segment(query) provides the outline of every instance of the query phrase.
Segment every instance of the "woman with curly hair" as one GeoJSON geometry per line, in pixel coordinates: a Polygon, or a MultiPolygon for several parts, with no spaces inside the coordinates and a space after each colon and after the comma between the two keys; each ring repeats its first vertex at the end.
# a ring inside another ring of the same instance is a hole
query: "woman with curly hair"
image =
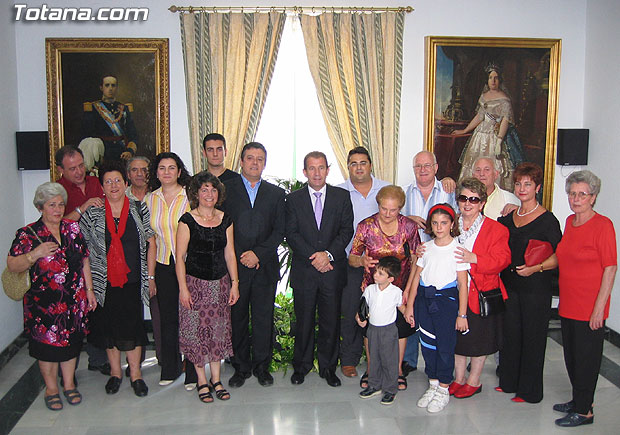
{"type": "Polygon", "coordinates": [[[180,319],[179,338],[181,350],[189,362],[193,363],[196,369],[198,380],[198,398],[205,403],[213,402],[212,389],[219,400],[230,400],[230,395],[220,381],[220,361],[233,355],[231,335],[230,306],[235,304],[239,297],[239,281],[234,247],[232,218],[217,208],[223,201],[225,188],[218,178],[207,171],[203,171],[193,177],[188,190],[188,196],[192,209],[181,216],[177,233],[176,254],[176,271],[180,289],[180,300],[179,315],[180,319]],[[207,383],[205,367],[208,362],[211,376],[207,383]]]}

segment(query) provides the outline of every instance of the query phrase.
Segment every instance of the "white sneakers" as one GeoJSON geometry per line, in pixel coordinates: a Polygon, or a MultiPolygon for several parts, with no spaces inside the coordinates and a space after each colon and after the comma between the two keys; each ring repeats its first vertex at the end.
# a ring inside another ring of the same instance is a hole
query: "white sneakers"
{"type": "Polygon", "coordinates": [[[438,388],[438,385],[430,384],[429,388],[426,391],[417,402],[417,406],[421,408],[427,408],[430,403],[432,400],[438,388]]]}
{"type": "Polygon", "coordinates": [[[443,410],[449,401],[449,392],[447,388],[443,388],[436,384],[430,384],[428,389],[426,391],[417,402],[417,406],[421,408],[427,408],[428,413],[437,413],[443,410]]]}
{"type": "Polygon", "coordinates": [[[450,397],[449,392],[447,388],[438,387],[432,399],[428,405],[427,410],[430,413],[437,413],[443,410],[448,403],[450,397]]]}

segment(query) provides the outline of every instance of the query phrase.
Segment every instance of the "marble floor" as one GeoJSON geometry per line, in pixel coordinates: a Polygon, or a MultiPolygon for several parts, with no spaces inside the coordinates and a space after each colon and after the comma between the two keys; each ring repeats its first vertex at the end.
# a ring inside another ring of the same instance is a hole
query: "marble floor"
{"type": "MultiPolygon", "coordinates": [[[[144,369],[144,378],[150,388],[149,396],[141,399],[135,396],[126,377],[117,395],[105,395],[104,386],[107,378],[99,373],[86,370],[86,354],[77,375],[84,400],[80,406],[69,406],[66,402],[62,411],[53,413],[44,407],[43,392],[31,394],[34,399],[11,430],[7,427],[11,434],[147,434],[151,435],[166,434],[320,434],[350,435],[373,434],[546,434],[561,433],[618,434],[620,425],[620,378],[609,380],[600,375],[596,396],[594,425],[563,430],[554,425],[554,419],[562,416],[552,410],[552,404],[570,399],[570,388],[563,361],[562,346],[549,337],[545,365],[545,399],[539,404],[518,404],[510,401],[511,395],[494,391],[497,381],[492,357],[486,364],[483,375],[483,392],[469,399],[452,399],[444,411],[434,415],[416,407],[416,401],[426,388],[427,380],[420,370],[409,374],[409,389],[398,394],[392,407],[380,405],[380,396],[366,400],[359,399],[359,378],[342,377],[342,387],[331,388],[315,373],[308,374],[304,385],[294,386],[290,383],[291,370],[287,374],[275,373],[275,384],[271,387],[262,387],[251,377],[242,388],[231,390],[231,401],[203,404],[198,400],[196,391],[186,392],[180,379],[166,388],[158,386],[159,370],[150,351],[144,369]]],[[[24,346],[0,372],[0,396],[5,402],[15,396],[15,385],[24,385],[24,379],[36,376],[36,369],[24,346]]],[[[605,355],[611,375],[616,377],[620,363],[620,349],[606,342],[605,355]]],[[[232,374],[232,367],[224,365],[223,378],[227,381],[232,374]]]]}

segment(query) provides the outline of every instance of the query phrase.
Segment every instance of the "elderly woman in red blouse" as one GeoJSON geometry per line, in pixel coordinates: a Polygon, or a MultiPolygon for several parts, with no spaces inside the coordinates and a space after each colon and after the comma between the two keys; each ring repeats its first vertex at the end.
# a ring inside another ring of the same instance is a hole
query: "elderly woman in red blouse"
{"type": "Polygon", "coordinates": [[[570,427],[593,423],[594,417],[592,405],[602,358],[605,320],[609,316],[610,297],[617,269],[616,237],[612,221],[592,210],[601,186],[601,180],[589,170],[575,172],[568,176],[566,183],[569,205],[574,214],[567,218],[563,237],[556,250],[559,268],[560,303],[559,308],[561,322],[565,363],[572,387],[572,398],[569,402],[554,405],[553,410],[568,414],[554,422],[559,426],[570,427]]]}

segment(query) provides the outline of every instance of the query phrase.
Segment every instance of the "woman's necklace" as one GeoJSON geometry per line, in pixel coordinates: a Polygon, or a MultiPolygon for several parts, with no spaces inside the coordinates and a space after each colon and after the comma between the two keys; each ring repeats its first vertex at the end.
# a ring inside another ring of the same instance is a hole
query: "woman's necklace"
{"type": "Polygon", "coordinates": [[[200,212],[199,208],[196,208],[196,212],[200,218],[201,218],[206,222],[208,222],[214,219],[216,215],[215,210],[214,210],[212,215],[210,216],[203,216],[200,212]]]}
{"type": "Polygon", "coordinates": [[[532,213],[538,208],[539,204],[538,202],[535,207],[531,210],[528,212],[522,214],[520,213],[521,207],[521,206],[519,207],[517,211],[517,215],[520,217],[523,217],[528,215],[532,213]]]}

